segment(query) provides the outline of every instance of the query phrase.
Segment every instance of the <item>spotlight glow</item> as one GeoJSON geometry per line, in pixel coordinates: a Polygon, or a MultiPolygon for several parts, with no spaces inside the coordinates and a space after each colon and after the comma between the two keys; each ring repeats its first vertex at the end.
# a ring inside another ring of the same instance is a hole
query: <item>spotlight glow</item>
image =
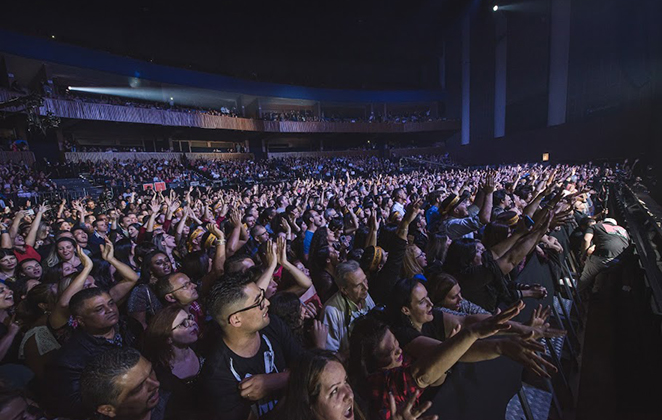
{"type": "Polygon", "coordinates": [[[498,5],[494,5],[493,8],[493,10],[494,12],[498,11],[499,7],[498,5]]]}

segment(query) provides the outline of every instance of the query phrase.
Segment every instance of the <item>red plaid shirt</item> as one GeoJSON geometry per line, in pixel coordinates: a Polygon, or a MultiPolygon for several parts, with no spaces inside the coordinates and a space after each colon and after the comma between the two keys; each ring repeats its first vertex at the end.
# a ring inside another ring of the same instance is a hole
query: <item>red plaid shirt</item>
{"type": "MultiPolygon", "coordinates": [[[[376,419],[389,420],[393,417],[390,411],[389,392],[393,394],[397,407],[399,407],[407,401],[419,388],[411,374],[411,359],[405,358],[401,367],[385,370],[381,370],[370,375],[367,379],[370,389],[370,402],[371,419],[376,419]]],[[[418,398],[415,405],[419,403],[418,398]]]]}

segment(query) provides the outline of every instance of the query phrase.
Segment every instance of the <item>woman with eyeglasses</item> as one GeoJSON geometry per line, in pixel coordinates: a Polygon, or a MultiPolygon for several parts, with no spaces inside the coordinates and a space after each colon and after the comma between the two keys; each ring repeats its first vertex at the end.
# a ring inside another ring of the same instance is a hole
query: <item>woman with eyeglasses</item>
{"type": "Polygon", "coordinates": [[[425,252],[416,245],[411,244],[406,247],[402,268],[402,273],[405,278],[414,278],[425,283],[427,280],[423,273],[425,268],[427,267],[427,260],[425,252]]]}
{"type": "Polygon", "coordinates": [[[186,414],[196,410],[196,383],[205,361],[193,348],[198,340],[199,328],[193,316],[177,306],[169,306],[157,312],[151,320],[144,336],[143,355],[151,361],[162,389],[171,393],[166,410],[166,418],[181,418],[186,414]]]}

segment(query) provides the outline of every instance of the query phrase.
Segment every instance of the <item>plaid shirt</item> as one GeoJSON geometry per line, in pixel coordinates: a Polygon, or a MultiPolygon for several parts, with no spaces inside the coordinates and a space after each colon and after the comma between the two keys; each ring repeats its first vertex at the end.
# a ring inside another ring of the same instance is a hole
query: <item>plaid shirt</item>
{"type": "MultiPolygon", "coordinates": [[[[397,407],[399,407],[407,401],[419,388],[411,374],[411,360],[405,357],[402,366],[397,368],[386,370],[381,370],[370,375],[367,379],[370,391],[370,405],[371,419],[391,420],[393,414],[390,412],[389,391],[393,394],[397,407]]],[[[415,406],[420,402],[417,400],[415,406]]]]}

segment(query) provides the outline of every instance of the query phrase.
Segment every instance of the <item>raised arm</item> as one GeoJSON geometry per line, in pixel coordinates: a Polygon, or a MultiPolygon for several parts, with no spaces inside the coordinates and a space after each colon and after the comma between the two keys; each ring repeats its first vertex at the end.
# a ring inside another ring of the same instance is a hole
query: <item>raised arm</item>
{"type": "Polygon", "coordinates": [[[527,233],[527,229],[524,220],[520,219],[517,226],[515,231],[512,234],[502,241],[492,246],[490,249],[494,258],[498,260],[500,258],[507,252],[527,233]]]}
{"type": "Polygon", "coordinates": [[[551,211],[543,213],[530,232],[526,235],[501,257],[496,261],[502,272],[505,274],[509,273],[516,265],[520,263],[529,252],[537,245],[541,238],[547,231],[551,222],[553,214],[551,211]]]}
{"type": "Polygon", "coordinates": [[[39,206],[38,211],[32,223],[29,231],[27,236],[25,240],[26,245],[34,247],[36,240],[38,230],[44,213],[50,209],[45,203],[39,206]]]}
{"type": "Polygon", "coordinates": [[[175,237],[178,244],[179,243],[181,239],[184,227],[185,226],[188,218],[191,211],[189,207],[188,206],[184,208],[182,217],[177,225],[175,233],[175,237]]]}
{"type": "Polygon", "coordinates": [[[106,236],[105,241],[105,245],[100,245],[102,258],[113,266],[123,279],[110,289],[109,293],[114,300],[119,303],[125,298],[136,284],[139,278],[138,274],[130,267],[114,257],[114,245],[106,236]]]}
{"type": "Polygon", "coordinates": [[[486,224],[490,223],[493,204],[493,193],[495,189],[495,179],[493,173],[488,174],[484,183],[481,187],[481,190],[484,196],[483,201],[478,216],[481,223],[486,224]]]}
{"type": "Polygon", "coordinates": [[[377,219],[377,212],[373,211],[370,218],[369,223],[369,232],[366,238],[365,247],[373,246],[377,246],[377,242],[379,227],[379,223],[377,219]]]}
{"type": "Polygon", "coordinates": [[[270,239],[267,243],[266,252],[266,266],[264,271],[257,280],[256,283],[259,288],[266,290],[268,287],[272,279],[277,266],[277,245],[273,243],[270,239]]]}
{"type": "Polygon", "coordinates": [[[15,215],[13,221],[12,219],[12,224],[9,229],[9,235],[12,240],[16,237],[20,224],[24,218],[27,213],[23,210],[19,210],[15,215]]]}
{"type": "Polygon", "coordinates": [[[82,263],[83,269],[71,282],[67,288],[62,292],[53,310],[49,316],[48,321],[53,329],[58,329],[65,325],[68,321],[69,315],[69,303],[72,296],[83,289],[85,281],[91,272],[93,265],[91,260],[82,250],[78,245],[77,250],[78,256],[82,263]]]}
{"type": "Polygon", "coordinates": [[[297,290],[293,291],[298,295],[305,293],[313,284],[311,279],[303,272],[290,262],[287,258],[287,244],[285,239],[280,236],[277,240],[277,255],[278,263],[293,277],[297,290]]]}
{"type": "Polygon", "coordinates": [[[411,368],[412,376],[420,388],[425,388],[439,383],[444,377],[449,369],[465,355],[478,339],[486,338],[509,328],[507,322],[519,313],[519,306],[513,306],[507,310],[484,321],[473,325],[459,332],[445,341],[434,346],[426,357],[419,357],[411,368]]]}
{"type": "Polygon", "coordinates": [[[247,240],[241,239],[243,227],[241,224],[241,217],[238,210],[236,209],[231,212],[230,221],[233,225],[233,229],[228,240],[227,249],[227,253],[229,257],[233,255],[246,244],[247,240]]]}

